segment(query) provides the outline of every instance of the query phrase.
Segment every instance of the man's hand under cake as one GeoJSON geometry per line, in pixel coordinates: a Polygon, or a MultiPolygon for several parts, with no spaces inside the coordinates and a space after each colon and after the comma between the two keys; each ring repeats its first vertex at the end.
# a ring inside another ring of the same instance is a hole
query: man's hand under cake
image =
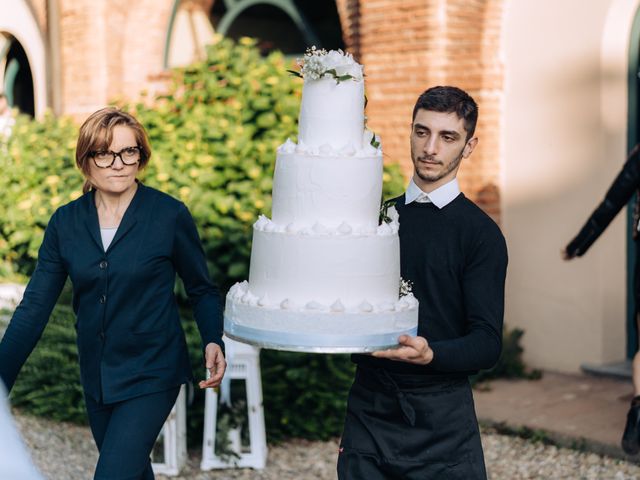
{"type": "Polygon", "coordinates": [[[391,349],[373,352],[372,355],[378,358],[386,358],[392,360],[405,362],[422,365],[428,365],[433,359],[434,354],[427,341],[424,337],[416,336],[401,335],[398,340],[400,345],[398,348],[391,349]]]}
{"type": "Polygon", "coordinates": [[[220,346],[214,343],[208,343],[205,349],[205,365],[210,374],[209,378],[199,382],[199,386],[201,389],[218,387],[221,383],[227,364],[220,346]]]}

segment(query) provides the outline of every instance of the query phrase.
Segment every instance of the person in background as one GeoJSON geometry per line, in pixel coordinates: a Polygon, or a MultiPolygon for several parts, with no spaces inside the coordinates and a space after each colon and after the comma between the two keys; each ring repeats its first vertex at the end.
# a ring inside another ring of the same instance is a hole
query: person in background
{"type": "MultiPolygon", "coordinates": [[[[637,144],[630,152],[622,168],[606,193],[604,199],[591,214],[577,236],[572,239],[562,251],[561,255],[564,260],[569,260],[584,255],[619,212],[631,199],[634,193],[640,190],[640,144],[637,144]]],[[[632,364],[632,376],[634,393],[627,416],[627,420],[621,441],[622,449],[629,454],[637,454],[640,450],[640,352],[635,352],[632,364]]],[[[640,317],[638,311],[640,304],[640,252],[638,252],[638,241],[640,225],[640,194],[636,198],[633,220],[633,237],[637,252],[634,273],[634,294],[636,314],[636,321],[639,326],[638,333],[640,335],[640,317]]]]}
{"type": "Polygon", "coordinates": [[[19,371],[40,338],[67,277],[72,282],[81,378],[89,422],[100,455],[94,477],[101,480],[154,479],[149,456],[158,435],[177,397],[181,385],[192,379],[189,357],[174,292],[176,274],[180,275],[191,303],[202,340],[206,367],[211,377],[200,382],[201,389],[220,385],[226,366],[223,350],[221,301],[217,289],[210,280],[204,252],[192,217],[183,203],[138,181],[137,176],[150,160],[151,150],[145,129],[133,116],[115,108],[104,108],[90,115],[80,129],[76,150],[76,162],[85,177],[84,195],[57,210],[48,223],[33,275],[0,343],[0,377],[10,391],[19,371]]]}
{"type": "Polygon", "coordinates": [[[412,283],[413,293],[419,302],[418,336],[400,336],[398,348],[375,352],[371,355],[352,355],[357,365],[356,376],[350,391],[337,468],[339,479],[486,479],[486,473],[480,436],[468,376],[495,364],[501,354],[507,250],[504,238],[495,222],[460,191],[456,177],[461,161],[471,155],[478,141],[474,134],[478,112],[476,102],[463,90],[448,85],[429,88],[418,98],[413,111],[410,140],[414,173],[406,193],[392,201],[399,215],[401,276],[412,283]]]}

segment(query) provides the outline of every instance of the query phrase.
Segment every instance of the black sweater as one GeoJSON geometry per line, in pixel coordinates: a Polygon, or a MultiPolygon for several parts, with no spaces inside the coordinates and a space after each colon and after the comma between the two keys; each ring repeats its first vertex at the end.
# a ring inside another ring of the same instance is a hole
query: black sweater
{"type": "Polygon", "coordinates": [[[353,360],[358,364],[381,368],[397,373],[448,374],[468,375],[493,366],[500,355],[504,306],[504,291],[507,261],[506,243],[500,230],[493,220],[463,194],[459,194],[453,201],[441,209],[430,203],[404,203],[404,195],[395,199],[400,221],[401,278],[412,281],[414,294],[420,303],[418,335],[425,337],[434,353],[433,361],[427,367],[363,355],[353,355],[353,360]]]}

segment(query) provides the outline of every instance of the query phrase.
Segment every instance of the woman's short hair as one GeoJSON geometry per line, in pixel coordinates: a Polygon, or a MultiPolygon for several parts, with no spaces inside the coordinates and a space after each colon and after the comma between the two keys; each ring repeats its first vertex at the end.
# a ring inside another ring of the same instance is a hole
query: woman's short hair
{"type": "Polygon", "coordinates": [[[83,188],[83,193],[89,191],[92,186],[89,181],[90,164],[93,153],[97,151],[108,150],[113,138],[113,131],[116,126],[127,126],[133,131],[137,145],[140,149],[139,169],[143,169],[148,163],[151,156],[151,150],[146,130],[131,114],[114,107],[107,107],[99,110],[90,115],[81,126],[76,147],[76,164],[87,179],[83,188]]]}

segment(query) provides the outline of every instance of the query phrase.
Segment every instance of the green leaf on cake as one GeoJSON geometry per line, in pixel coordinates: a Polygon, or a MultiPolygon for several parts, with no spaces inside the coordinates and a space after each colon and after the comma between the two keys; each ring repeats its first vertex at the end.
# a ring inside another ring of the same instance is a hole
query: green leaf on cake
{"type": "Polygon", "coordinates": [[[335,77],[337,81],[337,83],[341,83],[340,82],[349,80],[354,78],[352,75],[348,74],[344,75],[343,75],[335,77]]]}
{"type": "Polygon", "coordinates": [[[372,137],[370,143],[370,145],[374,147],[374,148],[378,148],[380,147],[380,143],[377,139],[375,132],[372,132],[372,137]]]}
{"type": "Polygon", "coordinates": [[[336,70],[334,69],[329,69],[324,72],[324,75],[331,75],[336,81],[339,85],[340,82],[347,81],[354,78],[352,75],[348,74],[342,75],[338,75],[336,70]]]}
{"type": "Polygon", "coordinates": [[[299,78],[303,78],[302,74],[300,72],[293,70],[291,70],[287,69],[286,71],[292,75],[297,77],[299,78]]]}

